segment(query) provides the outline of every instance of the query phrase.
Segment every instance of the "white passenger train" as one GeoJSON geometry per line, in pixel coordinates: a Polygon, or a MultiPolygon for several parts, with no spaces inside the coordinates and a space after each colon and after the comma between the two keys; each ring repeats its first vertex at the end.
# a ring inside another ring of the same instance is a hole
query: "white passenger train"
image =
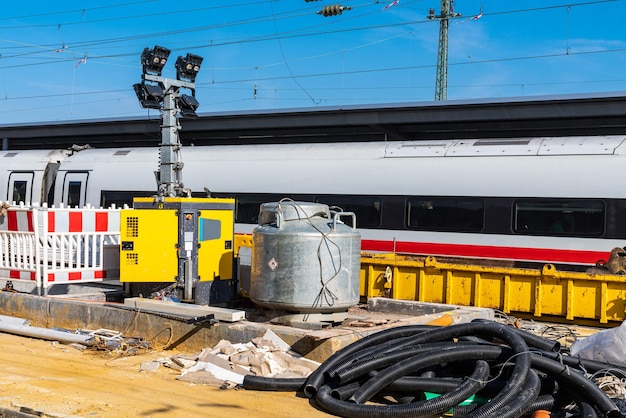
{"type": "MultiPolygon", "coordinates": [[[[321,202],[355,212],[364,250],[589,266],[607,257],[612,248],[626,246],[626,136],[535,138],[385,142],[210,146],[184,147],[182,151],[184,185],[200,197],[206,187],[215,197],[236,197],[236,233],[249,233],[255,227],[260,203],[291,197],[296,200],[321,202]]],[[[155,172],[159,170],[159,148],[124,148],[120,149],[87,149],[80,151],[0,151],[0,201],[46,202],[50,205],[83,206],[132,205],[133,196],[151,196],[156,190],[155,172]]]]}

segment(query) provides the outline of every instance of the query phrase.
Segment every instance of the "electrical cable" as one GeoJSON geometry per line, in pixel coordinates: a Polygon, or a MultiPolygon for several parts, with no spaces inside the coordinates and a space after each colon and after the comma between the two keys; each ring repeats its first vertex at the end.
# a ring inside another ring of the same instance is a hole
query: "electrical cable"
{"type": "MultiPolygon", "coordinates": [[[[274,378],[244,377],[243,388],[254,390],[296,390],[315,400],[321,408],[332,414],[348,417],[424,417],[450,412],[455,416],[473,418],[482,417],[518,418],[539,410],[565,411],[568,407],[578,411],[580,416],[616,418],[622,416],[614,401],[599,387],[585,371],[586,366],[600,370],[600,364],[568,356],[560,352],[560,346],[542,337],[530,337],[516,328],[492,321],[479,320],[468,324],[458,324],[447,327],[407,326],[386,329],[369,335],[333,354],[307,378],[293,379],[282,386],[274,378]],[[385,396],[386,401],[380,402],[380,396],[385,396]],[[499,376],[506,376],[505,380],[499,380],[499,376]],[[575,404],[567,404],[572,398],[575,404]]],[[[601,362],[605,370],[615,369],[626,373],[626,369],[601,362]]]]}
{"type": "MultiPolygon", "coordinates": [[[[342,258],[341,247],[330,238],[329,234],[335,231],[331,229],[327,232],[322,231],[312,220],[311,218],[301,206],[291,198],[283,198],[277,203],[280,211],[282,202],[289,202],[297,209],[298,217],[302,211],[304,218],[299,218],[308,224],[321,235],[321,239],[318,245],[316,253],[320,269],[319,270],[320,275],[319,279],[321,287],[310,308],[316,308],[333,306],[335,301],[339,299],[327,286],[341,273],[342,267],[342,258]],[[321,249],[326,247],[332,268],[332,274],[330,278],[324,279],[324,265],[321,249]],[[331,246],[336,249],[336,255],[334,255],[331,246]],[[338,265],[335,264],[335,258],[337,259],[338,265]]],[[[327,215],[323,212],[312,216],[327,215]]]]}

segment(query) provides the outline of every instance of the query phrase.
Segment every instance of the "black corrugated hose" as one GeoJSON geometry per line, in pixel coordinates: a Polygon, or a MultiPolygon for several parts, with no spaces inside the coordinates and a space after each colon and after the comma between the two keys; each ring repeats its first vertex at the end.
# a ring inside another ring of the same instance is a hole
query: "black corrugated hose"
{"type": "Polygon", "coordinates": [[[564,408],[577,409],[580,416],[616,418],[623,416],[615,404],[585,373],[605,369],[617,369],[626,374],[626,368],[600,362],[571,357],[563,353],[558,343],[494,321],[477,320],[473,322],[445,327],[411,326],[392,328],[371,334],[335,353],[307,378],[297,379],[281,379],[245,376],[243,388],[254,390],[301,391],[324,410],[337,416],[361,418],[390,417],[426,417],[451,412],[457,417],[480,418],[515,418],[529,416],[536,410],[551,408],[553,413],[564,412],[564,408]],[[573,407],[562,399],[575,400],[573,407]]]}

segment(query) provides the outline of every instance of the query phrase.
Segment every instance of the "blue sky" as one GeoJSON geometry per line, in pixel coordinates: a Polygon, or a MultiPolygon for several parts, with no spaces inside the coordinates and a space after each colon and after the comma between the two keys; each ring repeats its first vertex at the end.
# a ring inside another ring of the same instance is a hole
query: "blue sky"
{"type": "MultiPolygon", "coordinates": [[[[324,17],[315,12],[340,1],[270,0],[195,1],[177,2],[158,0],[63,1],[57,2],[35,0],[28,2],[5,2],[0,20],[0,125],[87,119],[136,117],[149,114],[158,118],[158,111],[142,109],[131,86],[141,81],[140,55],[145,47],[163,46],[173,50],[162,76],[175,78],[174,62],[177,56],[189,52],[205,58],[196,82],[196,97],[200,104],[199,113],[369,105],[427,102],[434,100],[439,29],[439,22],[427,19],[430,7],[439,15],[442,0],[400,0],[396,5],[384,9],[391,1],[342,0],[341,5],[352,8],[337,16],[324,17]]],[[[462,15],[449,23],[448,100],[463,100],[626,91],[626,30],[622,24],[626,15],[626,0],[569,2],[554,0],[455,0],[454,11],[462,15]]]]}

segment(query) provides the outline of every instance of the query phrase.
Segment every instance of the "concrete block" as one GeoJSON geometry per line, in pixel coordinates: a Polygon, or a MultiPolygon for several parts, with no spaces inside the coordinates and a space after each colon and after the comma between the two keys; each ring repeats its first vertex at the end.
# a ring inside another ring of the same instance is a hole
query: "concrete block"
{"type": "Polygon", "coordinates": [[[387,312],[404,315],[410,315],[423,317],[420,322],[425,323],[430,322],[435,320],[443,315],[449,315],[453,323],[463,323],[470,322],[475,319],[485,319],[492,320],[496,317],[494,310],[489,308],[482,308],[445,304],[391,299],[385,298],[370,298],[368,301],[368,310],[375,312],[387,312]]]}
{"type": "Polygon", "coordinates": [[[125,306],[132,307],[142,311],[147,311],[192,317],[200,317],[213,314],[215,318],[220,321],[231,322],[237,322],[245,319],[245,311],[202,305],[195,305],[149,299],[141,298],[127,298],[123,301],[125,306]]]}

